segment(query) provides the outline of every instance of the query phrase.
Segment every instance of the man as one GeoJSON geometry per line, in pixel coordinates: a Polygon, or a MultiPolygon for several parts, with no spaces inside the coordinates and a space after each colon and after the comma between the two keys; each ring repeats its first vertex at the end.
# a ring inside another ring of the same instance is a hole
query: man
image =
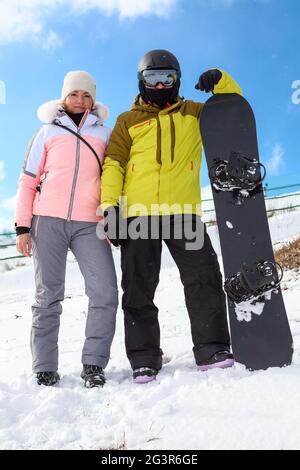
{"type": "MultiPolygon", "coordinates": [[[[195,359],[200,371],[216,367],[231,367],[234,362],[230,349],[230,341],[227,322],[225,297],[222,288],[222,279],[216,255],[201,220],[200,172],[202,143],[199,125],[199,118],[204,105],[179,97],[181,73],[180,66],[175,56],[166,50],[153,50],[144,55],[138,67],[139,93],[131,110],[120,115],[115,126],[106,153],[102,184],[101,204],[105,217],[105,229],[110,240],[116,246],[121,245],[122,287],[124,292],[122,305],[125,317],[125,341],[127,354],[133,370],[133,378],[136,383],[144,383],[154,380],[162,365],[162,352],[160,348],[160,333],[158,319],[158,310],[153,301],[159,278],[162,244],[164,240],[179,270],[184,289],[186,304],[190,319],[195,359]],[[125,200],[123,212],[130,225],[138,221],[141,226],[147,221],[146,237],[130,237],[126,240],[122,239],[118,214],[121,199],[125,200]],[[178,228],[185,228],[186,220],[190,223],[196,242],[203,234],[201,243],[189,248],[187,243],[192,237],[184,229],[178,237],[178,228]],[[169,228],[169,236],[164,235],[165,220],[169,228]],[[159,227],[154,236],[149,226],[159,227]]],[[[241,93],[240,88],[228,74],[218,69],[212,69],[201,75],[195,89],[218,93],[241,93]]]]}

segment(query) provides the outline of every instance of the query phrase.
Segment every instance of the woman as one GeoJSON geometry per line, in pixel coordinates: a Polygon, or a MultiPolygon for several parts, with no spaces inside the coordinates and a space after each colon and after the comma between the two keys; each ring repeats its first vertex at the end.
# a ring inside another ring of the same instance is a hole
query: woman
{"type": "Polygon", "coordinates": [[[83,369],[81,375],[86,387],[104,386],[105,380],[104,369],[108,362],[112,340],[114,335],[118,295],[116,277],[111,250],[106,240],[100,240],[96,235],[96,226],[100,219],[96,214],[99,203],[101,172],[101,165],[111,130],[103,126],[103,121],[108,117],[108,109],[96,101],[96,83],[88,73],[81,71],[68,72],[64,80],[61,99],[46,103],[39,108],[38,117],[45,124],[34,137],[28,150],[19,183],[16,214],[17,250],[25,256],[30,256],[32,250],[34,262],[36,290],[36,301],[32,307],[33,317],[31,336],[31,347],[33,359],[33,372],[37,374],[37,384],[52,385],[59,381],[58,368],[58,339],[60,316],[62,311],[61,302],[64,298],[65,274],[68,248],[72,251],[77,260],[85,282],[86,295],[90,298],[86,326],[86,337],[82,353],[83,369]]]}

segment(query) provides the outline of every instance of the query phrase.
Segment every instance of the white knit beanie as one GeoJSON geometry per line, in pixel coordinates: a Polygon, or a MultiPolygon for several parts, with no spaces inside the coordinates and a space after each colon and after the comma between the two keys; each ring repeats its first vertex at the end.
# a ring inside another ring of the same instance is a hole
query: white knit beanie
{"type": "Polygon", "coordinates": [[[96,83],[92,76],[88,73],[84,71],[72,71],[67,73],[65,77],[61,95],[61,101],[63,102],[70,93],[81,90],[89,93],[93,100],[94,104],[96,100],[96,83]]]}

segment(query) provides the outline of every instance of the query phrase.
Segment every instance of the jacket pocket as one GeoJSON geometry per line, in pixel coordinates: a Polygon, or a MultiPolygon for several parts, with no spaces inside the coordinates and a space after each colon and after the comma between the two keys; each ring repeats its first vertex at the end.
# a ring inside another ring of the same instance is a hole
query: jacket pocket
{"type": "Polygon", "coordinates": [[[40,177],[40,181],[39,184],[36,188],[36,189],[39,194],[38,199],[39,201],[41,196],[43,185],[46,179],[49,172],[50,171],[48,171],[44,172],[40,177]]]}
{"type": "Polygon", "coordinates": [[[196,184],[195,168],[194,162],[192,160],[190,163],[190,169],[192,176],[192,180],[194,187],[196,184]]]}
{"type": "Polygon", "coordinates": [[[132,181],[135,176],[135,174],[136,164],[132,163],[129,163],[129,164],[126,171],[124,183],[123,188],[123,194],[127,194],[126,193],[130,184],[132,184],[132,181]]]}

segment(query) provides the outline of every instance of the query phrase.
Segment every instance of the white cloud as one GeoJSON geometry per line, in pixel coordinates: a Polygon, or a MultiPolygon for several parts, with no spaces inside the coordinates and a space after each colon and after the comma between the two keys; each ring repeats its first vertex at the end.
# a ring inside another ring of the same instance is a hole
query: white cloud
{"type": "Polygon", "coordinates": [[[283,163],[284,150],[280,144],[276,144],[273,149],[272,154],[270,158],[267,162],[266,166],[269,174],[274,176],[278,175],[283,163]]]}
{"type": "Polygon", "coordinates": [[[6,176],[5,169],[5,165],[3,161],[0,161],[0,182],[4,180],[6,176]]]}
{"type": "Polygon", "coordinates": [[[149,15],[164,16],[170,12],[177,2],[177,0],[149,0],[145,1],[139,0],[87,0],[84,2],[81,0],[67,0],[63,3],[70,3],[74,11],[83,12],[87,11],[93,8],[108,15],[111,15],[116,13],[120,15],[120,17],[136,17],[142,15],[149,15]]]}
{"type": "Polygon", "coordinates": [[[13,232],[14,230],[14,221],[13,217],[0,217],[0,233],[1,235],[4,231],[7,232],[13,232]]]}
{"type": "Polygon", "coordinates": [[[52,49],[62,44],[62,40],[55,31],[51,30],[51,17],[58,13],[58,9],[62,8],[72,16],[78,16],[93,10],[101,14],[110,15],[117,14],[121,18],[134,18],[143,15],[153,15],[162,17],[169,14],[172,9],[179,0],[148,0],[146,1],[138,0],[47,0],[0,0],[0,43],[20,42],[26,40],[37,42],[45,49],[52,49]]]}
{"type": "Polygon", "coordinates": [[[63,42],[61,38],[53,31],[51,30],[47,35],[42,43],[42,48],[49,51],[57,48],[58,47],[62,46],[63,42]]]}
{"type": "Polygon", "coordinates": [[[4,198],[1,194],[0,197],[0,235],[4,230],[12,232],[14,229],[14,215],[17,195],[16,194],[13,196],[8,198],[4,198]]]}
{"type": "Polygon", "coordinates": [[[16,203],[17,195],[15,195],[11,197],[6,199],[2,200],[0,204],[1,208],[5,209],[10,211],[15,209],[16,205],[16,203]]]}

